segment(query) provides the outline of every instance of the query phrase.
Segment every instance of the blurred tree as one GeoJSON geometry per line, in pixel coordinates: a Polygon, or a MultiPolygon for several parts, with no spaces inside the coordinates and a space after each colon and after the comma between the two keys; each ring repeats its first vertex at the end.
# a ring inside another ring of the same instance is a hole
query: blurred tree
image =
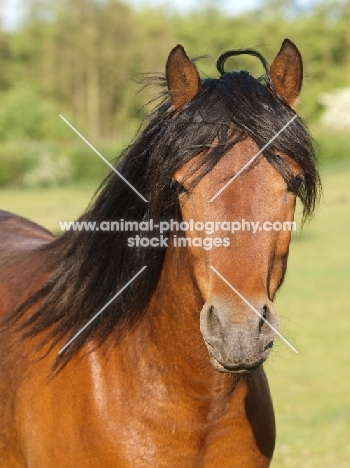
{"type": "Polygon", "coordinates": [[[0,0],[0,56],[2,59],[2,65],[0,68],[0,90],[7,89],[9,84],[9,80],[7,72],[8,67],[8,63],[10,59],[9,46],[9,38],[3,28],[3,17],[2,13],[3,11],[3,0],[0,0]]]}
{"type": "MultiPolygon", "coordinates": [[[[70,119],[92,140],[116,138],[124,134],[131,125],[131,132],[146,113],[148,107],[141,108],[157,92],[146,89],[140,97],[137,93],[137,87],[131,79],[143,72],[163,72],[167,54],[178,43],[182,43],[191,57],[211,54],[208,58],[197,62],[203,77],[215,75],[215,57],[225,50],[250,47],[256,47],[271,61],[284,38],[288,37],[296,43],[302,52],[305,68],[305,81],[300,110],[308,120],[315,121],[322,110],[316,98],[319,94],[330,89],[350,85],[350,0],[331,0],[306,9],[300,7],[301,2],[297,0],[264,0],[256,11],[238,16],[226,16],[220,8],[222,0],[206,0],[193,12],[182,14],[163,8],[147,8],[136,10],[119,0],[22,0],[23,21],[18,31],[6,32],[0,29],[0,95],[4,98],[5,93],[28,95],[26,90],[32,89],[36,99],[22,101],[39,105],[41,99],[51,109],[57,108],[70,119]]],[[[227,69],[248,69],[256,76],[262,75],[262,67],[256,59],[243,57],[228,60],[227,69]]]]}
{"type": "Polygon", "coordinates": [[[282,19],[291,19],[296,18],[302,14],[306,12],[314,9],[314,4],[319,3],[319,0],[310,1],[306,3],[299,0],[264,0],[260,2],[259,6],[256,10],[257,17],[261,18],[267,18],[276,17],[282,19]]]}
{"type": "Polygon", "coordinates": [[[125,122],[135,110],[135,105],[130,102],[131,78],[135,73],[142,71],[144,62],[159,69],[160,51],[163,47],[169,50],[175,44],[163,14],[137,13],[124,4],[116,0],[27,0],[24,26],[13,35],[11,42],[12,68],[12,85],[23,81],[39,88],[44,98],[58,103],[63,111],[72,116],[77,125],[95,140],[118,133],[118,125],[125,126],[125,122]]]}

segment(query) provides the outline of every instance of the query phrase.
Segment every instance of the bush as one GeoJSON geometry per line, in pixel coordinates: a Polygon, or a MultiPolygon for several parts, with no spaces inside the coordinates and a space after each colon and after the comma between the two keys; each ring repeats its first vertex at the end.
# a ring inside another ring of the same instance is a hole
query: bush
{"type": "Polygon", "coordinates": [[[20,185],[23,174],[28,170],[30,166],[30,162],[28,158],[24,147],[18,143],[12,142],[7,142],[0,146],[0,186],[13,185],[20,185]]]}
{"type": "MultiPolygon", "coordinates": [[[[0,186],[12,185],[21,186],[51,186],[85,182],[91,182],[98,185],[111,170],[106,163],[102,160],[85,143],[78,141],[74,143],[38,141],[23,141],[19,142],[9,141],[0,144],[0,186]]],[[[117,155],[124,149],[120,144],[98,145],[99,152],[113,164],[117,155]]]]}
{"type": "Polygon", "coordinates": [[[67,126],[62,123],[55,105],[42,98],[34,88],[24,85],[17,85],[1,96],[0,119],[0,141],[13,140],[49,140],[61,138],[71,138],[72,136],[67,126]]]}
{"type": "Polygon", "coordinates": [[[48,152],[42,154],[34,168],[24,174],[22,181],[23,185],[32,187],[45,186],[45,187],[64,184],[70,182],[73,177],[73,168],[70,159],[64,154],[56,156],[48,152]]]}
{"type": "Polygon", "coordinates": [[[318,145],[320,161],[323,162],[334,162],[345,159],[350,159],[350,134],[343,132],[336,133],[318,130],[315,134],[314,137],[318,145]]]}

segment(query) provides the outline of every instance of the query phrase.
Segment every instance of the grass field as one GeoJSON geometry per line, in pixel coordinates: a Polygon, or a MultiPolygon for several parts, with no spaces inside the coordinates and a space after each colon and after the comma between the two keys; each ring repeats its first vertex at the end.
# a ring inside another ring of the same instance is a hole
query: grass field
{"type": "Polygon", "coordinates": [[[81,215],[88,205],[95,192],[97,187],[85,185],[75,187],[34,189],[30,188],[18,190],[16,189],[0,189],[0,208],[26,217],[44,226],[53,232],[59,234],[59,221],[74,221],[81,215]]]}
{"type": "MultiPolygon", "coordinates": [[[[305,227],[302,235],[296,234],[291,244],[289,266],[285,283],[277,299],[282,334],[295,345],[300,353],[294,354],[280,339],[276,340],[275,348],[266,366],[274,402],[277,421],[278,436],[273,468],[346,468],[350,465],[350,313],[348,309],[350,300],[350,164],[342,162],[340,166],[327,167],[324,172],[324,196],[315,219],[305,227]]],[[[81,213],[88,203],[94,191],[94,187],[79,187],[66,189],[48,189],[19,191],[15,190],[1,190],[0,195],[0,207],[26,216],[57,232],[58,221],[73,220],[81,213]]]]}
{"type": "Polygon", "coordinates": [[[324,175],[324,196],[315,219],[305,228],[302,236],[297,235],[292,242],[286,281],[277,299],[277,305],[281,321],[281,332],[294,343],[299,351],[297,356],[281,342],[266,367],[268,373],[276,411],[278,434],[277,448],[273,467],[334,468],[344,468],[350,466],[350,315],[348,310],[350,295],[350,166],[343,165],[337,168],[328,168],[324,175]]]}

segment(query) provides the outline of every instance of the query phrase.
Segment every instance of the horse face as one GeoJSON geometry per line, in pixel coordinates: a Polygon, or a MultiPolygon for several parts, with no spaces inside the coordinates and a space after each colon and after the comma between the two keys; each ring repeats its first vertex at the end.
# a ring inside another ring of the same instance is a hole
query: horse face
{"type": "MultiPolygon", "coordinates": [[[[193,172],[193,164],[198,164],[197,156],[176,173],[175,178],[184,188],[178,196],[183,220],[193,226],[193,230],[187,230],[186,235],[191,241],[186,243],[196,283],[205,301],[200,317],[200,328],[214,368],[220,371],[237,372],[252,370],[265,361],[271,349],[278,324],[277,314],[272,301],[285,273],[296,199],[295,194],[288,190],[287,184],[277,170],[262,156],[233,181],[220,195],[210,202],[211,198],[259,151],[253,140],[247,139],[235,145],[193,189],[187,190],[196,176],[193,172]]],[[[300,168],[289,158],[285,158],[295,176],[299,176],[300,168]]]]}
{"type": "MultiPolygon", "coordinates": [[[[196,239],[188,249],[196,282],[206,301],[200,315],[200,327],[214,367],[219,371],[236,372],[251,370],[260,365],[267,357],[271,349],[278,324],[277,314],[272,302],[275,294],[282,282],[285,271],[291,234],[289,230],[272,230],[273,222],[293,221],[295,206],[295,195],[289,191],[285,181],[263,156],[238,177],[217,197],[210,202],[220,188],[242,168],[259,150],[251,139],[245,139],[234,146],[194,188],[180,195],[181,210],[184,221],[214,222],[216,240],[212,249],[208,249],[207,235],[201,230],[188,231],[186,235],[192,239],[202,238],[202,247],[196,239]],[[223,221],[241,223],[242,229],[235,232],[224,230],[223,221]]],[[[290,107],[295,107],[302,84],[303,73],[302,61],[299,51],[293,43],[286,39],[270,67],[269,76],[269,92],[290,107]]],[[[177,46],[169,55],[166,70],[167,82],[173,110],[180,112],[187,103],[196,97],[202,88],[197,71],[181,46],[177,46]]],[[[175,174],[176,180],[186,188],[191,181],[193,164],[197,164],[198,155],[175,174]]],[[[301,169],[289,159],[290,170],[297,176],[301,169]]]]}

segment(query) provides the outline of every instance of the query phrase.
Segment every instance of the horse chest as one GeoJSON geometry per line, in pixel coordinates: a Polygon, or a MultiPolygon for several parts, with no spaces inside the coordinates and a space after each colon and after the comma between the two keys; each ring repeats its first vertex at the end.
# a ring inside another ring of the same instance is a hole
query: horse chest
{"type": "MultiPolygon", "coordinates": [[[[170,391],[155,380],[153,386],[134,385],[127,381],[116,380],[112,387],[95,365],[94,375],[88,379],[81,379],[76,375],[62,375],[47,385],[39,385],[31,392],[23,388],[20,406],[24,417],[22,423],[22,445],[30,448],[27,454],[28,466],[38,468],[130,468],[215,468],[219,466],[223,468],[266,468],[269,463],[257,441],[259,429],[269,432],[269,428],[258,427],[250,420],[245,404],[247,397],[247,386],[242,381],[225,401],[204,401],[191,399],[170,391]]],[[[271,439],[275,435],[270,431],[271,439]]]]}

